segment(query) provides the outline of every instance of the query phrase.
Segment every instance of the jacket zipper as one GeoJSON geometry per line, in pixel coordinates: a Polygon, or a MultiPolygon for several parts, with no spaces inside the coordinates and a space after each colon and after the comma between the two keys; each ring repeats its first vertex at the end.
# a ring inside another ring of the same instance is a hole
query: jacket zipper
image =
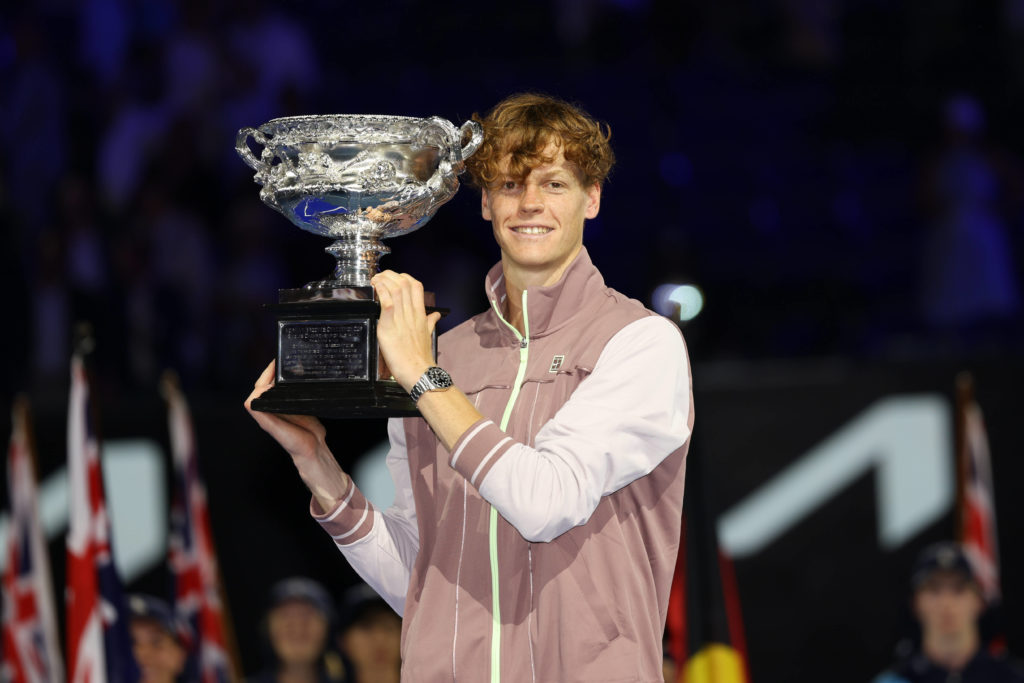
{"type": "MultiPolygon", "coordinates": [[[[490,677],[491,683],[500,683],[500,646],[501,628],[497,538],[498,524],[498,512],[491,506],[489,516],[489,554],[491,574],[492,600],[492,620],[490,677]]],[[[504,411],[499,428],[505,432],[514,406],[518,398],[528,361],[529,334],[529,324],[527,310],[527,292],[524,288],[522,295],[523,320],[525,335],[520,334],[516,328],[505,320],[497,306],[496,302],[492,300],[492,305],[499,318],[513,333],[518,340],[520,361],[511,395],[504,411]]]]}

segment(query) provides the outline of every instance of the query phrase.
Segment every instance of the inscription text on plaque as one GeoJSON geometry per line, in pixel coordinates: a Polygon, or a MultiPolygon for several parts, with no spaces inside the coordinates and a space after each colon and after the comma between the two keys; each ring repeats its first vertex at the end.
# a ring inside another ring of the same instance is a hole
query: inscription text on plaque
{"type": "Polygon", "coordinates": [[[369,349],[368,345],[369,319],[349,320],[315,320],[311,321],[279,320],[279,342],[278,381],[283,382],[311,382],[357,380],[369,380],[369,349]]]}

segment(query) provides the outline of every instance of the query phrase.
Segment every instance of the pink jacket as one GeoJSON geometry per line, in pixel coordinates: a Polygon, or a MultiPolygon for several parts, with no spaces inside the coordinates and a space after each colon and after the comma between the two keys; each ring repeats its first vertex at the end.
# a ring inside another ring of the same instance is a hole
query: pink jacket
{"type": "Polygon", "coordinates": [[[324,512],[313,503],[312,512],[358,572],[403,616],[403,681],[539,681],[555,683],[574,681],[662,681],[662,641],[669,591],[679,543],[686,453],[693,422],[691,381],[685,347],[676,326],[606,286],[584,249],[555,286],[529,289],[522,295],[528,335],[522,336],[499,315],[505,294],[500,264],[491,270],[486,281],[492,307],[441,337],[438,362],[485,417],[469,429],[449,454],[422,419],[391,420],[388,464],[396,485],[395,505],[385,511],[376,510],[353,485],[337,508],[324,512]]]}

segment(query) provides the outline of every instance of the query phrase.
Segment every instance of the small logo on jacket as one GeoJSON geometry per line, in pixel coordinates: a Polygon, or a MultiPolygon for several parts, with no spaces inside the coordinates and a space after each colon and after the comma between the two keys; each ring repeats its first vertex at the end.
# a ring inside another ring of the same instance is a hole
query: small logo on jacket
{"type": "Polygon", "coordinates": [[[565,355],[554,355],[551,364],[549,368],[549,373],[557,373],[564,363],[565,355]]]}

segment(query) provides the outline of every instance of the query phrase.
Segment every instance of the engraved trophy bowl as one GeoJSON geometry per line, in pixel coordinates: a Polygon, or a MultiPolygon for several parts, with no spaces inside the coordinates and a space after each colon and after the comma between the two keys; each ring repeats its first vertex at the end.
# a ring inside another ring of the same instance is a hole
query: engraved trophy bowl
{"type": "MultiPolygon", "coordinates": [[[[303,229],[335,240],[325,250],[337,260],[331,277],[296,288],[279,290],[278,304],[269,306],[276,313],[278,342],[275,385],[251,403],[254,410],[336,417],[386,417],[418,414],[414,402],[392,376],[380,352],[375,331],[381,310],[370,282],[380,257],[390,251],[382,240],[419,229],[457,192],[465,159],[475,152],[483,140],[482,126],[471,120],[459,127],[439,117],[423,118],[363,115],[328,115],[276,118],[258,127],[240,129],[235,143],[238,154],[254,170],[262,201],[303,229]],[[250,146],[250,137],[262,149],[256,154],[250,146]]],[[[423,292],[427,311],[437,311],[431,292],[423,292]]]]}
{"type": "Polygon", "coordinates": [[[276,118],[256,128],[241,128],[236,139],[236,151],[255,172],[254,181],[261,185],[260,198],[300,228],[336,240],[325,250],[337,259],[332,278],[307,284],[311,288],[366,286],[377,271],[378,259],[391,251],[381,240],[408,233],[421,227],[456,193],[465,159],[474,153],[484,138],[479,124],[469,120],[459,128],[439,117],[422,118],[364,115],[324,115],[276,118]],[[249,137],[263,148],[258,158],[249,145],[249,137]]]}

